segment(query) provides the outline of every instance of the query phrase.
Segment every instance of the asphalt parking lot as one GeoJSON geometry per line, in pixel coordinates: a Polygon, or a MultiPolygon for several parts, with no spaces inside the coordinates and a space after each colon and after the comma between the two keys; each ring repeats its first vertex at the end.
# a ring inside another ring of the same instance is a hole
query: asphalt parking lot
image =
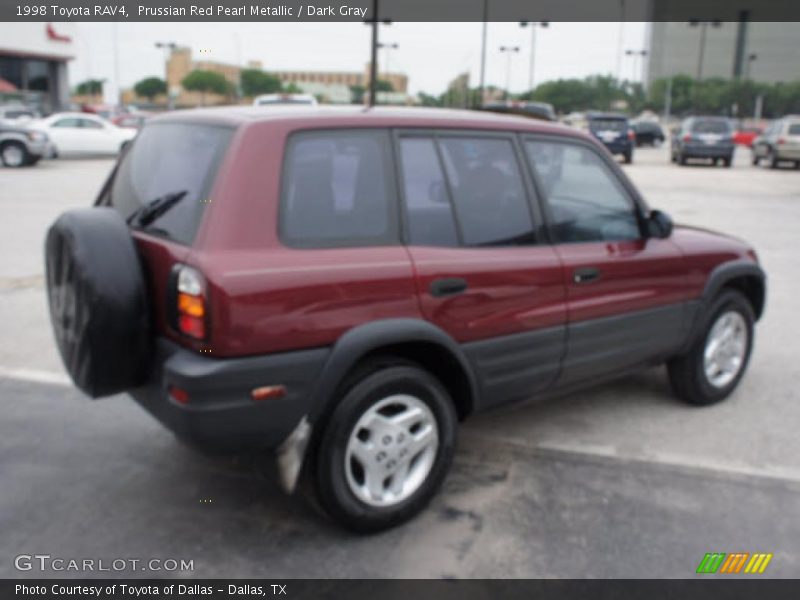
{"type": "MultiPolygon", "coordinates": [[[[464,424],[454,471],[426,513],[404,527],[372,537],[355,537],[338,530],[303,499],[286,497],[269,482],[253,476],[249,461],[202,457],[186,449],[124,396],[91,402],[67,385],[50,333],[44,298],[42,250],[45,228],[63,209],[90,204],[112,165],[110,160],[46,161],[31,169],[0,169],[0,240],[0,396],[3,408],[0,433],[0,577],[25,577],[12,564],[18,554],[44,553],[67,558],[168,557],[195,561],[192,573],[124,572],[131,576],[266,577],[690,577],[706,552],[770,552],[775,555],[765,576],[800,576],[800,381],[797,253],[800,248],[800,170],[751,167],[748,152],[738,152],[733,168],[671,165],[665,148],[639,149],[627,171],[652,206],[669,212],[676,222],[718,229],[752,242],[769,276],[766,315],[757,327],[756,345],[748,373],[736,393],[722,405],[701,409],[684,406],[671,396],[663,369],[653,369],[602,387],[542,403],[479,416],[464,424]]],[[[51,571],[44,576],[92,575],[51,571]]]]}

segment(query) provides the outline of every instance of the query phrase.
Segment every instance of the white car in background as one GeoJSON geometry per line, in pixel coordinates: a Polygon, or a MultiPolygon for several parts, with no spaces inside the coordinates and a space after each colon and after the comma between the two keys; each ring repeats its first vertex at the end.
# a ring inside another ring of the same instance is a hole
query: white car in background
{"type": "Polygon", "coordinates": [[[299,105],[316,106],[318,103],[315,97],[311,94],[293,93],[278,93],[276,94],[266,94],[258,96],[253,100],[253,105],[258,106],[287,105],[299,105]]]}
{"type": "Polygon", "coordinates": [[[47,118],[30,123],[27,127],[46,133],[52,143],[54,156],[83,155],[116,155],[122,150],[123,146],[132,140],[136,134],[136,130],[121,128],[106,120],[92,114],[75,112],[71,113],[55,113],[47,118]]]}

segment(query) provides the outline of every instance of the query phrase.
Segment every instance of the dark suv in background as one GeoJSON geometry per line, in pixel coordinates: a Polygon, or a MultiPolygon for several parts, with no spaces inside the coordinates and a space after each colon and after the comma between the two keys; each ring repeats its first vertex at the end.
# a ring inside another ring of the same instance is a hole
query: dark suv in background
{"type": "Polygon", "coordinates": [[[635,144],[635,133],[631,126],[627,117],[621,114],[611,113],[590,112],[586,114],[588,128],[592,135],[606,147],[612,155],[621,155],[626,163],[631,163],[635,144]]]}
{"type": "Polygon", "coordinates": [[[686,165],[689,159],[710,159],[712,164],[721,162],[726,168],[732,165],[735,143],[734,145],[734,128],[730,119],[723,117],[690,117],[683,121],[679,129],[672,135],[671,150],[671,160],[681,165],[686,165]]]}
{"type": "Polygon", "coordinates": [[[61,356],[75,383],[91,397],[127,392],[183,440],[206,448],[274,454],[285,488],[292,490],[302,469],[313,481],[324,509],[349,528],[370,532],[397,524],[419,512],[444,480],[454,453],[458,422],[479,411],[585,386],[665,362],[675,394],[697,406],[727,398],[745,372],[765,295],[764,276],[753,249],[741,241],[705,230],[673,226],[666,214],[651,210],[615,161],[590,135],[560,125],[484,113],[418,109],[273,109],[235,107],[172,112],[149,120],[104,185],[94,207],[67,212],[49,229],[46,245],[46,273],[51,319],[61,356]]]}

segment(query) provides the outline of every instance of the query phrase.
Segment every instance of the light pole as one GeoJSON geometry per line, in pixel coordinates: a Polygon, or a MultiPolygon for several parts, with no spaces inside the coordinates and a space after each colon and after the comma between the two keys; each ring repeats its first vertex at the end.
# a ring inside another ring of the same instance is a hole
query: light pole
{"type": "Polygon", "coordinates": [[[697,71],[696,78],[698,82],[702,80],[704,55],[706,42],[707,30],[709,24],[714,28],[718,28],[722,25],[721,21],[705,21],[693,20],[688,22],[690,27],[700,27],[700,40],[698,56],[697,71]]]}
{"type": "Polygon", "coordinates": [[[507,101],[510,95],[510,85],[511,63],[511,58],[514,53],[520,53],[520,47],[516,46],[500,46],[499,51],[506,54],[507,59],[506,70],[506,82],[504,96],[507,101]]]}
{"type": "MultiPolygon", "coordinates": [[[[364,23],[372,27],[371,44],[370,54],[371,58],[370,63],[370,69],[368,97],[368,106],[375,106],[376,102],[377,82],[378,74],[377,59],[378,49],[380,45],[378,40],[379,34],[379,4],[378,0],[373,0],[372,13],[372,19],[365,20],[364,23]]],[[[390,25],[392,20],[383,20],[384,25],[390,25]]]]}
{"type": "Polygon", "coordinates": [[[391,50],[400,48],[397,43],[378,43],[378,49],[385,49],[385,60],[384,77],[388,80],[390,73],[390,58],[391,50]]]}
{"type": "Polygon", "coordinates": [[[534,76],[535,58],[536,36],[537,26],[540,27],[545,28],[549,27],[549,22],[545,21],[540,22],[520,22],[520,26],[523,27],[531,26],[530,60],[529,71],[529,90],[532,92],[534,88],[534,76]]]}
{"type": "Polygon", "coordinates": [[[750,53],[747,57],[746,67],[745,80],[749,80],[751,75],[752,63],[757,60],[758,56],[756,53],[750,53]]]}
{"type": "Polygon", "coordinates": [[[168,110],[172,110],[174,107],[174,100],[172,91],[169,86],[169,82],[168,61],[173,50],[177,48],[177,44],[171,41],[169,42],[156,42],[155,47],[165,50],[165,81],[167,85],[168,110]]]}
{"type": "Polygon", "coordinates": [[[632,77],[631,82],[633,82],[637,77],[639,70],[637,67],[637,58],[639,57],[644,58],[648,54],[647,50],[635,50],[629,49],[625,51],[625,55],[633,57],[632,66],[632,77]]]}
{"type": "Polygon", "coordinates": [[[479,94],[477,101],[479,109],[482,106],[485,100],[484,96],[485,90],[486,53],[488,16],[488,4],[489,0],[483,0],[482,30],[481,57],[480,73],[479,94]]]}

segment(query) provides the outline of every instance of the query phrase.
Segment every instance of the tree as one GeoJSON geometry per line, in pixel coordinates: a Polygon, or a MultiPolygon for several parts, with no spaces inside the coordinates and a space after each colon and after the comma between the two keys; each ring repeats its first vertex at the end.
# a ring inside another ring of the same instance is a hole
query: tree
{"type": "Polygon", "coordinates": [[[276,93],[281,91],[282,84],[279,78],[258,69],[242,69],[240,76],[241,88],[243,96],[254,96],[262,94],[276,93]]]}
{"type": "Polygon", "coordinates": [[[88,79],[76,85],[75,92],[78,95],[102,95],[103,91],[104,79],[88,79]]]}
{"type": "Polygon", "coordinates": [[[181,82],[184,89],[191,91],[196,91],[201,93],[201,105],[205,105],[205,95],[209,92],[221,95],[226,95],[231,93],[233,86],[226,80],[224,76],[217,72],[205,70],[192,70],[181,82]]]}
{"type": "Polygon", "coordinates": [[[295,84],[294,82],[290,82],[289,84],[283,87],[282,92],[289,94],[297,94],[302,93],[302,89],[295,84]]]}
{"type": "Polygon", "coordinates": [[[155,97],[162,94],[166,94],[167,90],[167,85],[165,81],[157,77],[148,77],[137,82],[134,86],[134,91],[137,96],[147,98],[151,103],[155,97]]]}
{"type": "Polygon", "coordinates": [[[363,97],[366,90],[365,86],[359,85],[351,85],[349,87],[351,95],[351,102],[355,104],[361,104],[363,101],[363,97]]]}
{"type": "Polygon", "coordinates": [[[394,88],[390,81],[378,79],[376,82],[376,92],[393,92],[394,88]]]}

